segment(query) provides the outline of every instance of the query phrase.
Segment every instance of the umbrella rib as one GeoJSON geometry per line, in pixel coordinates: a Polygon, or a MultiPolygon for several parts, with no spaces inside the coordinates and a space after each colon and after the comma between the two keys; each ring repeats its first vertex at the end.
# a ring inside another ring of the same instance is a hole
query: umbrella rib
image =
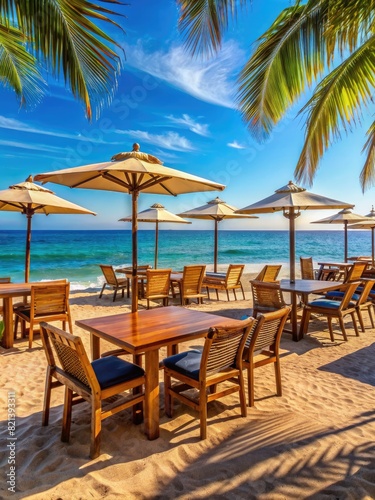
{"type": "Polygon", "coordinates": [[[130,192],[133,188],[132,184],[128,181],[128,183],[127,183],[122,180],[117,178],[108,172],[103,172],[102,175],[104,178],[109,180],[114,183],[126,188],[127,188],[130,192]]]}
{"type": "Polygon", "coordinates": [[[176,194],[174,193],[163,184],[163,182],[168,180],[172,178],[173,177],[168,176],[164,176],[154,177],[153,175],[153,177],[145,182],[141,185],[138,186],[143,190],[156,185],[159,184],[170,194],[176,196],[176,194]]]}

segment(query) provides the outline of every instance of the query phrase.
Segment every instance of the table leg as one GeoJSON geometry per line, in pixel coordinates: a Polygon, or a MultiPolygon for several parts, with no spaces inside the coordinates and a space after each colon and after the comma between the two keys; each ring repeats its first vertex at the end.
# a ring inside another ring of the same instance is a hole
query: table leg
{"type": "Polygon", "coordinates": [[[291,318],[292,334],[293,340],[297,342],[297,341],[301,340],[301,332],[298,331],[297,316],[297,295],[296,293],[292,293],[292,305],[291,318]]]}
{"type": "Polygon", "coordinates": [[[2,343],[3,348],[12,348],[13,346],[14,335],[13,332],[13,307],[12,298],[6,296],[3,300],[3,313],[4,329],[2,343]]]}
{"type": "Polygon", "coordinates": [[[159,361],[159,355],[158,348],[154,350],[145,352],[145,370],[146,374],[145,395],[145,432],[149,440],[153,440],[159,438],[159,361]]]}
{"type": "Polygon", "coordinates": [[[90,341],[91,346],[91,357],[92,361],[100,358],[100,338],[92,333],[90,333],[90,334],[91,343],[90,341]]]}

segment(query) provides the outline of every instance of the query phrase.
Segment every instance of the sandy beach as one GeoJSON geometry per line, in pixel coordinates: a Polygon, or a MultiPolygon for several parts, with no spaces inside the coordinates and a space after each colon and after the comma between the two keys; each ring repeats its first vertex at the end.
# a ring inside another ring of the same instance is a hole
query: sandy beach
{"type": "MultiPolygon", "coordinates": [[[[356,338],[349,322],[348,341],[331,343],[325,321],[315,320],[310,324],[309,335],[297,344],[285,333],[281,341],[283,396],[276,398],[273,367],[269,365],[255,370],[255,406],[248,409],[247,418],[240,417],[237,397],[232,395],[210,404],[208,411],[208,439],[199,441],[199,423],[193,411],[176,403],[173,419],[165,417],[162,397],[160,410],[161,432],[159,440],[148,441],[143,432],[143,425],[135,426],[131,421],[131,410],[122,412],[103,422],[101,454],[96,460],[89,460],[90,414],[87,404],[74,407],[70,443],[60,442],[63,388],[52,391],[52,407],[49,427],[41,427],[41,418],[46,362],[40,338],[36,337],[32,351],[28,349],[26,340],[17,339],[13,350],[0,349],[1,361],[1,467],[0,498],[49,500],[108,499],[193,499],[197,498],[260,499],[375,499],[375,371],[375,331],[370,328],[366,313],[366,331],[356,338]],[[15,453],[16,457],[16,493],[8,491],[9,455],[7,421],[7,397],[14,392],[16,401],[15,453]]],[[[129,311],[129,300],[119,299],[113,304],[111,291],[107,291],[100,300],[97,291],[71,293],[71,311],[74,320],[129,311]]],[[[248,281],[251,275],[243,277],[247,299],[227,302],[223,293],[220,300],[206,300],[202,306],[190,305],[186,307],[236,318],[252,312],[248,281]]],[[[75,326],[75,334],[80,335],[89,350],[89,335],[75,326]]],[[[195,341],[181,345],[180,351],[203,342],[195,341]]]]}

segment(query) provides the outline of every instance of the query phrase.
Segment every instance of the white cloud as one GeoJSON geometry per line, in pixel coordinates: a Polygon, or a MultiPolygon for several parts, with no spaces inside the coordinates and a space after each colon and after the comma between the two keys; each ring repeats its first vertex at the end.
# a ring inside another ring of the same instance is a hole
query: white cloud
{"type": "Polygon", "coordinates": [[[246,147],[242,145],[235,140],[230,143],[227,143],[227,146],[235,149],[246,149],[246,147]]]}
{"type": "Polygon", "coordinates": [[[233,76],[241,65],[244,53],[234,41],[224,43],[222,49],[217,56],[207,61],[193,58],[180,46],[171,46],[167,52],[159,51],[148,53],[139,40],[135,46],[129,46],[125,49],[128,56],[127,64],[150,74],[203,101],[229,108],[235,108],[234,97],[234,80],[233,76]]]}
{"type": "Polygon", "coordinates": [[[66,152],[66,149],[63,147],[57,147],[38,144],[32,143],[25,143],[21,142],[4,140],[0,140],[0,146],[4,146],[8,147],[25,149],[37,151],[43,151],[56,153],[60,154],[66,152]]]}
{"type": "Polygon", "coordinates": [[[197,122],[187,114],[184,114],[179,118],[172,115],[166,116],[166,118],[175,124],[180,125],[187,128],[191,131],[199,135],[204,136],[209,136],[208,124],[201,124],[197,122]]]}
{"type": "Polygon", "coordinates": [[[174,132],[168,132],[164,134],[150,134],[149,132],[137,130],[115,130],[119,134],[124,134],[129,136],[135,139],[139,142],[143,141],[150,144],[156,145],[163,148],[176,151],[191,151],[196,150],[188,139],[174,132]]]}

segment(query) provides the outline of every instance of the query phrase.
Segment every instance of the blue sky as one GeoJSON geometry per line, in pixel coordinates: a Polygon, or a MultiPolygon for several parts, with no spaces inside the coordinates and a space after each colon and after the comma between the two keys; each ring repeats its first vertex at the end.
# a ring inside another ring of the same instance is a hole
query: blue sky
{"type": "MultiPolygon", "coordinates": [[[[177,213],[199,206],[219,195],[226,202],[241,208],[270,195],[293,178],[293,173],[303,142],[303,121],[296,117],[298,106],[279,125],[265,144],[258,144],[253,140],[235,107],[236,77],[251,50],[251,44],[269,26],[281,9],[291,4],[290,0],[254,0],[243,14],[239,23],[231,25],[221,51],[215,58],[207,60],[192,59],[184,49],[182,38],[177,29],[178,12],[174,0],[161,0],[155,4],[147,0],[131,0],[131,4],[120,9],[127,16],[118,19],[125,31],[125,35],[117,30],[112,33],[125,49],[126,59],[112,104],[104,110],[98,120],[88,123],[80,103],[76,102],[63,84],[48,78],[48,89],[42,101],[31,110],[20,109],[15,96],[10,90],[0,89],[0,151],[2,170],[0,189],[5,189],[10,185],[25,180],[28,175],[108,160],[117,152],[130,150],[134,141],[139,142],[142,150],[160,158],[166,165],[220,182],[228,186],[222,193],[210,192],[173,197],[141,194],[139,201],[140,212],[156,202],[161,203],[170,211],[177,213]]],[[[354,213],[367,214],[375,200],[373,188],[362,194],[359,182],[359,174],[364,160],[361,150],[365,140],[365,132],[372,118],[369,113],[363,117],[363,126],[330,148],[322,162],[311,191],[355,205],[354,213]]],[[[97,212],[97,216],[34,216],[33,229],[114,229],[129,228],[131,224],[118,222],[119,218],[130,215],[130,196],[116,193],[75,189],[47,184],[58,195],[97,212]]],[[[222,229],[287,229],[289,223],[279,213],[254,219],[221,222],[222,229]]],[[[328,229],[327,225],[310,225],[310,221],[333,215],[332,211],[305,211],[297,222],[297,229],[328,229]]],[[[25,229],[25,219],[21,214],[1,212],[0,229],[25,229]]],[[[213,227],[208,221],[195,221],[189,226],[163,225],[172,229],[204,229],[213,227]]],[[[140,224],[140,229],[150,229],[152,225],[140,224]]]]}

